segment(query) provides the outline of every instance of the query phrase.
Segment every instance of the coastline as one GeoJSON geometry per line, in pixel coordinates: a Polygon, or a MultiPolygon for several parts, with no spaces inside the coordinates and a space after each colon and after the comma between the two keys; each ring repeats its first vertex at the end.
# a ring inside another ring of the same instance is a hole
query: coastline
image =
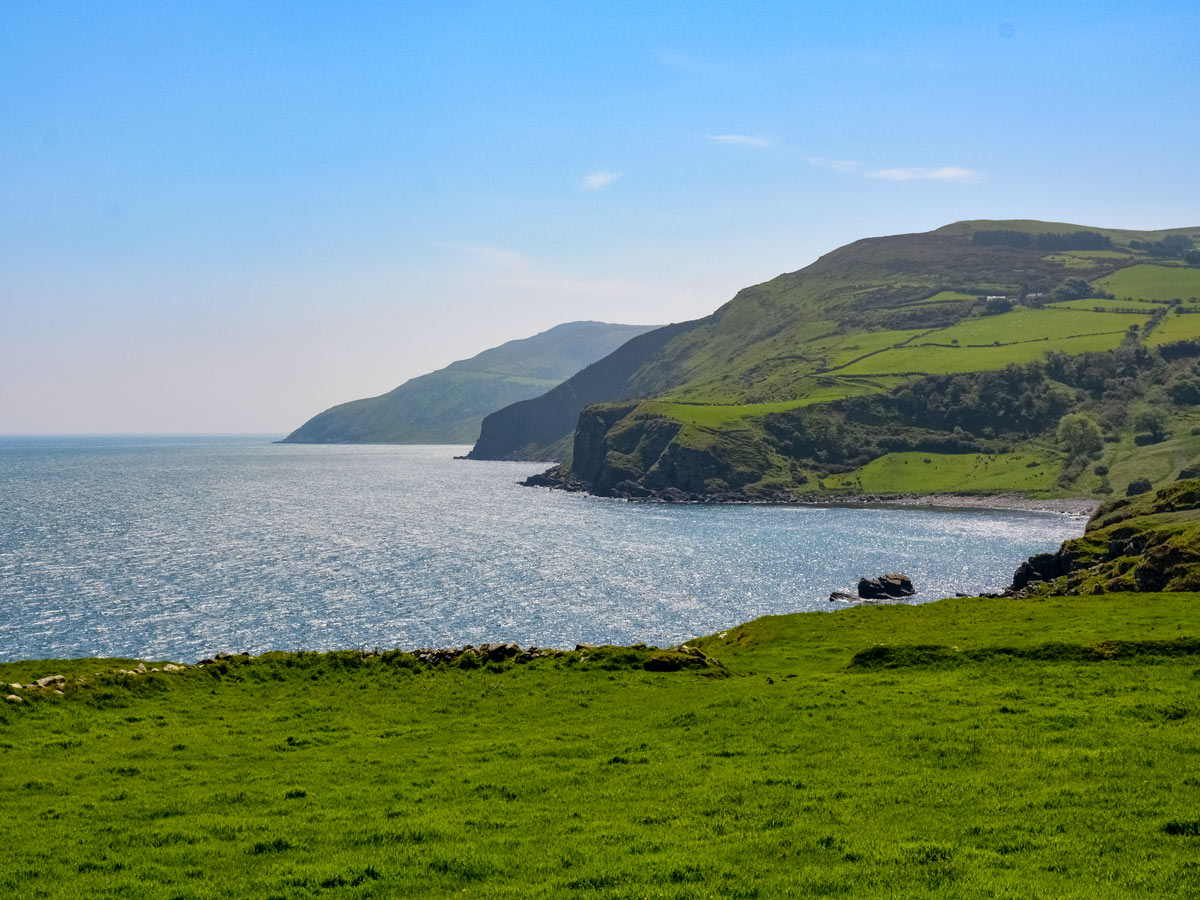
{"type": "Polygon", "coordinates": [[[750,493],[740,490],[711,494],[688,493],[674,488],[653,490],[627,482],[619,484],[606,494],[594,493],[585,483],[553,474],[552,470],[528,477],[519,484],[529,487],[542,487],[574,493],[583,493],[602,499],[612,499],[643,503],[718,505],[728,504],[882,508],[906,507],[928,509],[984,509],[1054,513],[1076,517],[1091,517],[1102,502],[1088,497],[1035,499],[1019,493],[975,493],[823,494],[798,495],[780,491],[765,493],[750,493]]]}
{"type": "Polygon", "coordinates": [[[825,505],[874,506],[893,506],[938,509],[988,509],[1055,513],[1080,517],[1090,517],[1101,505],[1100,501],[1087,498],[1034,499],[1020,494],[971,494],[937,493],[936,494],[856,495],[845,500],[825,501],[811,501],[825,505]]]}

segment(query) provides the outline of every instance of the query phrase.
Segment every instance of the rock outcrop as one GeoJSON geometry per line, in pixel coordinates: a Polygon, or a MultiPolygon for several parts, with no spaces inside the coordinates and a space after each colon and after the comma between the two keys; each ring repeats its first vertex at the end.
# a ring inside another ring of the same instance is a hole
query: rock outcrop
{"type": "Polygon", "coordinates": [[[1146,493],[1110,501],[1096,510],[1082,537],[1064,542],[1056,553],[1033,556],[1017,568],[1009,593],[1020,596],[1060,594],[1100,594],[1118,592],[1200,591],[1200,477],[1176,482],[1153,493],[1146,493]]]}
{"type": "Polygon", "coordinates": [[[857,591],[860,598],[867,599],[898,599],[915,595],[916,591],[909,576],[898,573],[888,573],[873,579],[861,578],[858,584],[857,591]]]}

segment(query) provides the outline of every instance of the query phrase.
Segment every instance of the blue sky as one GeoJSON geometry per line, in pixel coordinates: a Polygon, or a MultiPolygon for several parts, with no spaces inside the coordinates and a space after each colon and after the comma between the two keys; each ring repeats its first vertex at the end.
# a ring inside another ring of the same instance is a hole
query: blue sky
{"type": "Polygon", "coordinates": [[[868,235],[925,230],[959,219],[1020,217],[1150,229],[1199,224],[1200,19],[1191,3],[608,3],[587,9],[572,3],[3,2],[0,9],[0,432],[284,432],[333,403],[373,394],[487,347],[577,318],[660,324],[708,314],[741,287],[799,268],[842,243],[868,235]]]}

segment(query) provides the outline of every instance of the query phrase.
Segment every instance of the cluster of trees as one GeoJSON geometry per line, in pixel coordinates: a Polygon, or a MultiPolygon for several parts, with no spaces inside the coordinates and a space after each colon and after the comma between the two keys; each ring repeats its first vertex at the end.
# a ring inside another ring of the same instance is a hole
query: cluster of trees
{"type": "Polygon", "coordinates": [[[1096,232],[1083,230],[1061,234],[1045,232],[1036,234],[1009,230],[979,230],[972,235],[972,243],[978,246],[1002,246],[1020,249],[1031,248],[1052,251],[1075,250],[1105,250],[1112,249],[1113,245],[1111,238],[1096,232]]]}
{"type": "Polygon", "coordinates": [[[928,376],[903,385],[888,395],[853,398],[842,402],[847,419],[865,424],[906,423],[920,428],[951,431],[957,428],[972,435],[992,436],[1002,434],[1025,436],[1042,432],[1053,425],[1071,406],[1071,393],[1047,378],[1041,364],[1035,364],[1013,365],[997,371],[928,376]]]}
{"type": "Polygon", "coordinates": [[[887,453],[908,450],[931,452],[1004,452],[1009,442],[1040,434],[1056,435],[1072,462],[1063,476],[1069,481],[1087,466],[1087,457],[1100,449],[1106,434],[1111,437],[1130,420],[1143,444],[1162,440],[1166,433],[1164,404],[1191,405],[1200,403],[1200,342],[1182,342],[1165,346],[1161,352],[1130,341],[1115,350],[1074,355],[1053,351],[1041,362],[1010,366],[999,371],[927,376],[907,383],[885,395],[868,395],[767,416],[766,430],[777,450],[796,461],[828,472],[849,470],[887,453]]]}
{"type": "Polygon", "coordinates": [[[1194,249],[1194,243],[1191,238],[1181,235],[1170,235],[1159,241],[1153,242],[1130,241],[1131,249],[1142,251],[1154,257],[1175,258],[1183,258],[1194,249]]]}
{"type": "Polygon", "coordinates": [[[1023,301],[1028,306],[1037,307],[1049,302],[1061,302],[1080,299],[1093,298],[1112,298],[1112,294],[1095,287],[1083,278],[1075,277],[1070,277],[1061,282],[1049,291],[1041,292],[1041,296],[1035,297],[1026,295],[1023,301]]]}

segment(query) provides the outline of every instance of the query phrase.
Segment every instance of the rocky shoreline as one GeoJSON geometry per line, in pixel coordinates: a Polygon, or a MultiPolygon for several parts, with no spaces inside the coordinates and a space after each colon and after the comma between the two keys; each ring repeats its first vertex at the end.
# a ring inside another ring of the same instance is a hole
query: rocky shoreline
{"type": "MultiPolygon", "coordinates": [[[[1090,517],[1100,505],[1099,501],[1088,498],[1033,499],[1019,493],[853,494],[838,495],[820,494],[798,495],[783,491],[750,492],[735,490],[711,494],[689,493],[672,487],[661,490],[652,490],[630,482],[623,482],[605,494],[595,494],[611,499],[655,503],[735,504],[886,508],[893,507],[908,507],[932,509],[983,509],[1048,512],[1080,517],[1090,517]]],[[[544,487],[576,493],[592,493],[586,483],[558,474],[553,470],[527,477],[521,484],[530,487],[544,487]]]]}

